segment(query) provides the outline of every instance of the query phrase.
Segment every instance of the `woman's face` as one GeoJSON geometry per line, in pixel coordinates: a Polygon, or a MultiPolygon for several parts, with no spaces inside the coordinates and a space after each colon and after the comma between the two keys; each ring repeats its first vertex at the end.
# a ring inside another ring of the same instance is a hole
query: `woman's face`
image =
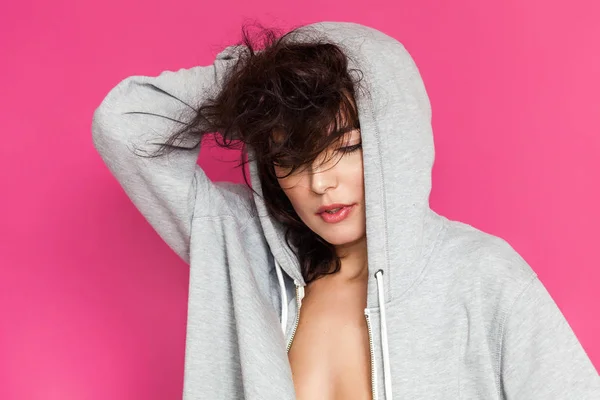
{"type": "Polygon", "coordinates": [[[356,129],[347,133],[342,141],[343,147],[339,148],[334,155],[332,149],[319,156],[312,165],[303,166],[288,177],[289,169],[275,165],[275,172],[278,177],[278,182],[289,199],[299,217],[312,231],[331,244],[337,246],[345,245],[364,239],[366,232],[364,198],[364,186],[363,165],[360,130],[356,129]],[[346,206],[332,214],[322,212],[322,207],[334,204],[346,206]]]}

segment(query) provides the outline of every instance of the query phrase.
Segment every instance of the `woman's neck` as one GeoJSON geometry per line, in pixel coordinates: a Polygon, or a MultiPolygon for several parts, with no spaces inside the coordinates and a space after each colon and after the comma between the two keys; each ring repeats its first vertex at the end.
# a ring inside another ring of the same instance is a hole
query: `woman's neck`
{"type": "Polygon", "coordinates": [[[366,236],[357,241],[339,246],[336,246],[336,251],[341,260],[341,268],[339,272],[333,275],[327,276],[334,279],[348,282],[359,281],[366,281],[368,277],[368,268],[367,247],[366,236]]]}

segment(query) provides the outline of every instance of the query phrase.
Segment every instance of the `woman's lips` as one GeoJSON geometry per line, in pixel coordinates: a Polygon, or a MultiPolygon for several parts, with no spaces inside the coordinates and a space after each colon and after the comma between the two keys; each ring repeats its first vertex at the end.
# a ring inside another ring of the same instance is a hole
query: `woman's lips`
{"type": "Polygon", "coordinates": [[[333,214],[326,212],[319,213],[319,216],[327,223],[338,223],[344,220],[349,216],[351,212],[355,207],[355,205],[351,205],[349,206],[345,206],[341,207],[338,211],[333,214]]]}

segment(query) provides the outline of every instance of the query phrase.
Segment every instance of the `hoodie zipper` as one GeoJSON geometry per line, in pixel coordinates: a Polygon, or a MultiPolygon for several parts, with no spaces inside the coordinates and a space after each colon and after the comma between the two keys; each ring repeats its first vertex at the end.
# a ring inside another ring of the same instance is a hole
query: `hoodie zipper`
{"type": "Polygon", "coordinates": [[[370,318],[370,314],[368,309],[365,309],[364,312],[367,324],[369,338],[369,342],[371,358],[371,376],[372,396],[372,400],[377,400],[378,398],[376,390],[376,381],[375,358],[373,337],[370,318]]]}
{"type": "Polygon", "coordinates": [[[304,296],[304,287],[297,284],[296,285],[296,308],[297,308],[294,326],[293,329],[291,336],[287,344],[287,348],[286,350],[288,353],[290,349],[299,323],[300,311],[302,300],[304,296]]]}
{"type": "MultiPolygon", "coordinates": [[[[369,310],[365,308],[364,312],[368,329],[370,353],[371,357],[371,378],[372,396],[372,400],[378,400],[376,389],[376,376],[375,363],[374,344],[369,310]]],[[[290,349],[299,324],[300,312],[302,301],[304,294],[304,287],[296,284],[296,315],[293,330],[287,345],[286,351],[289,352],[290,349]]]]}

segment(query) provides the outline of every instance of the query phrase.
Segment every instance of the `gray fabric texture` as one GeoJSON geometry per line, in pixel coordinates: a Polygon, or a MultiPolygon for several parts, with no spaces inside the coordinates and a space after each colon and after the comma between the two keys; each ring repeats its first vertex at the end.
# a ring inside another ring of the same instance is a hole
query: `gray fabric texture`
{"type": "MultiPolygon", "coordinates": [[[[350,68],[361,69],[368,91],[357,96],[363,144],[369,271],[367,311],[371,319],[377,400],[385,399],[379,299],[374,274],[382,269],[391,377],[394,399],[600,399],[599,376],[563,315],[530,266],[506,241],[435,213],[429,206],[434,149],[430,102],[417,67],[402,43],[380,31],[357,23],[329,21],[305,26],[342,46],[350,57],[350,68]]],[[[229,46],[218,54],[212,65],[164,72],[156,77],[132,76],[115,85],[94,113],[92,127],[94,146],[127,195],[165,242],[190,266],[189,297],[183,399],[295,399],[294,388],[285,346],[297,317],[294,286],[305,286],[294,251],[283,241],[283,227],[268,216],[263,200],[241,184],[211,181],[197,164],[199,148],[189,151],[179,150],[163,158],[143,158],[133,154],[133,148],[157,149],[149,144],[166,139],[208,94],[217,92],[227,67],[236,57],[240,46],[229,46]],[[281,292],[275,269],[275,260],[284,271],[289,313],[286,332],[281,331],[281,292]]],[[[250,165],[253,188],[262,193],[254,164],[250,165]]]]}

